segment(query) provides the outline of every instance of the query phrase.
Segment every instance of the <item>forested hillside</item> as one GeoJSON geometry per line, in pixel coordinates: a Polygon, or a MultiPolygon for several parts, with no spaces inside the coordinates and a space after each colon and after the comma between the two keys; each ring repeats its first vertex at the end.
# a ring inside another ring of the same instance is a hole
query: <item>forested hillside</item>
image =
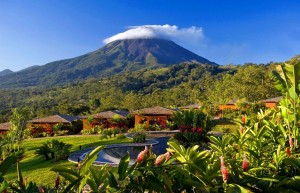
{"type": "Polygon", "coordinates": [[[11,112],[11,108],[27,108],[31,114],[31,117],[39,117],[59,113],[78,115],[89,114],[105,110],[114,108],[131,110],[158,105],[165,106],[182,106],[200,101],[205,104],[216,106],[221,103],[234,99],[241,98],[245,98],[249,101],[256,101],[280,95],[275,88],[271,74],[274,69],[276,64],[261,65],[251,64],[246,64],[242,66],[227,65],[225,66],[207,65],[196,63],[180,63],[182,64],[154,69],[147,69],[131,72],[127,72],[107,78],[97,79],[93,79],[75,84],[71,84],[60,87],[59,86],[48,88],[35,87],[23,89],[0,90],[0,122],[4,122],[8,120],[11,112]]]}

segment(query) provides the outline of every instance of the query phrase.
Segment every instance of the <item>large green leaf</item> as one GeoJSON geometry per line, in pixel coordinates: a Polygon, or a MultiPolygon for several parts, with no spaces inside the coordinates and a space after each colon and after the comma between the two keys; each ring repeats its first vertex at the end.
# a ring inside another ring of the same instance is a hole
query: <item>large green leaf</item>
{"type": "Polygon", "coordinates": [[[300,160],[296,158],[286,158],[284,160],[283,158],[283,162],[287,165],[290,165],[299,171],[300,169],[300,160]]]}
{"type": "Polygon", "coordinates": [[[5,181],[1,183],[0,184],[0,192],[4,192],[4,190],[6,190],[9,186],[9,184],[5,181]]]}
{"type": "Polygon", "coordinates": [[[85,158],[81,164],[80,171],[81,175],[85,175],[88,174],[89,170],[89,168],[97,158],[98,154],[104,147],[105,146],[100,146],[98,147],[97,147],[92,151],[88,154],[87,154],[85,158]]]}
{"type": "Polygon", "coordinates": [[[249,193],[253,192],[237,184],[229,184],[227,190],[226,188],[226,192],[231,193],[249,193]]]}
{"type": "Polygon", "coordinates": [[[11,165],[15,164],[17,160],[18,159],[14,156],[10,156],[6,158],[0,165],[0,176],[2,176],[7,172],[11,165]]]}
{"type": "Polygon", "coordinates": [[[150,190],[155,190],[157,192],[165,192],[164,186],[163,184],[156,176],[152,175],[148,175],[147,177],[146,175],[146,182],[149,186],[147,187],[150,187],[150,190]]]}
{"type": "Polygon", "coordinates": [[[77,179],[66,187],[63,192],[64,193],[70,193],[72,188],[76,185],[81,181],[81,178],[79,178],[77,179]]]}
{"type": "Polygon", "coordinates": [[[124,180],[126,177],[126,172],[129,164],[130,158],[130,156],[128,152],[122,157],[122,159],[120,161],[118,168],[119,180],[124,180]]]}
{"type": "Polygon", "coordinates": [[[294,93],[300,94],[299,90],[300,80],[300,63],[298,60],[297,62],[293,64],[289,64],[285,63],[284,65],[278,65],[273,73],[277,80],[276,88],[282,91],[283,92],[288,92],[293,86],[294,93]]]}

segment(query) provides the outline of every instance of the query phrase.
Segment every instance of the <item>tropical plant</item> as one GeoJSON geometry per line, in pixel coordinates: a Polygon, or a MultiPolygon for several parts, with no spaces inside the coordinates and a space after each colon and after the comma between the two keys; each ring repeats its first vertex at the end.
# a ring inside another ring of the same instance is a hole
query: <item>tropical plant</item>
{"type": "Polygon", "coordinates": [[[281,109],[281,113],[283,120],[286,124],[288,128],[289,134],[294,140],[294,149],[298,147],[299,129],[299,125],[298,121],[300,120],[299,107],[300,109],[300,101],[299,97],[300,93],[300,58],[295,56],[290,62],[283,65],[278,65],[276,69],[273,73],[277,80],[276,88],[282,92],[284,97],[279,108],[281,109]]]}
{"type": "MultiPolygon", "coordinates": [[[[10,156],[8,157],[1,162],[0,163],[0,192],[7,192],[7,190],[10,186],[10,185],[6,180],[5,182],[4,176],[7,171],[8,171],[11,166],[17,162],[19,162],[17,157],[13,156],[10,156]]],[[[20,163],[17,163],[17,167],[19,164],[20,163]]]]}
{"type": "Polygon", "coordinates": [[[8,132],[6,136],[10,152],[11,151],[19,151],[19,147],[21,142],[23,141],[25,129],[26,129],[26,124],[28,117],[28,112],[24,109],[19,109],[13,108],[15,109],[12,109],[11,126],[12,125],[8,132]]]}
{"type": "Polygon", "coordinates": [[[51,142],[51,146],[53,154],[53,156],[55,160],[56,161],[60,160],[64,160],[64,159],[68,158],[68,157],[70,153],[70,149],[71,145],[57,140],[52,140],[51,142]]]}
{"type": "Polygon", "coordinates": [[[196,128],[201,128],[202,130],[202,132],[208,132],[211,128],[211,123],[208,115],[203,112],[203,108],[202,108],[198,110],[191,109],[189,110],[181,110],[174,113],[174,115],[173,119],[175,124],[180,128],[191,128],[189,129],[196,128]]]}
{"type": "Polygon", "coordinates": [[[44,144],[43,142],[43,145],[39,147],[38,148],[35,152],[37,155],[41,155],[45,156],[45,159],[48,160],[50,159],[49,153],[50,155],[52,151],[51,147],[49,147],[49,143],[45,142],[44,144]]]}
{"type": "Polygon", "coordinates": [[[133,143],[144,143],[146,140],[146,135],[142,133],[137,133],[133,135],[133,143]]]}

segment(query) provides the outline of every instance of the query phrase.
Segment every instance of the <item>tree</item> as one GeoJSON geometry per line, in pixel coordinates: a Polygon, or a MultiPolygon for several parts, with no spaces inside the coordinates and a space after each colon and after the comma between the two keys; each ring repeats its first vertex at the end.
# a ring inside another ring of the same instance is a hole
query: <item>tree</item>
{"type": "Polygon", "coordinates": [[[17,150],[19,151],[19,146],[23,140],[24,136],[24,131],[25,131],[28,118],[28,111],[24,109],[19,109],[16,108],[12,109],[12,116],[10,121],[11,125],[11,127],[7,135],[8,143],[9,141],[10,150],[11,150],[15,151],[17,146],[17,150]]]}

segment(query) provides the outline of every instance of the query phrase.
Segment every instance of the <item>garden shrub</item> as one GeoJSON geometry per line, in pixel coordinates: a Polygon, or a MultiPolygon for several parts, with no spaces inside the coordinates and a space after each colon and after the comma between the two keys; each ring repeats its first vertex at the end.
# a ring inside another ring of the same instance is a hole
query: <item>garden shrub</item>
{"type": "Polygon", "coordinates": [[[198,110],[191,109],[189,110],[181,110],[174,113],[174,117],[173,118],[174,122],[177,126],[179,128],[187,127],[188,128],[202,128],[202,130],[205,134],[206,133],[211,129],[211,122],[208,115],[204,113],[202,108],[198,110]]]}
{"type": "Polygon", "coordinates": [[[133,135],[133,143],[144,143],[146,140],[146,135],[141,133],[137,133],[133,135]]]}
{"type": "Polygon", "coordinates": [[[50,157],[55,159],[55,161],[57,161],[67,159],[70,153],[70,149],[71,145],[57,140],[54,140],[50,141],[44,142],[42,146],[38,147],[38,149],[34,152],[38,155],[42,155],[46,157],[44,158],[49,161],[50,157]]]}
{"type": "Polygon", "coordinates": [[[70,134],[69,133],[69,131],[67,130],[60,130],[62,131],[58,131],[53,135],[56,136],[62,136],[70,134]]]}
{"type": "Polygon", "coordinates": [[[81,134],[102,134],[103,131],[106,130],[103,126],[97,125],[89,129],[85,129],[81,130],[81,134]]]}
{"type": "Polygon", "coordinates": [[[161,125],[155,124],[150,124],[147,128],[146,126],[146,130],[149,131],[159,131],[163,129],[159,126],[161,125]]]}
{"type": "Polygon", "coordinates": [[[136,124],[135,127],[127,131],[130,133],[134,133],[146,131],[146,123],[142,123],[144,124],[136,124]]]}
{"type": "Polygon", "coordinates": [[[117,139],[123,139],[127,137],[123,134],[119,134],[117,137],[117,139]]]}
{"type": "Polygon", "coordinates": [[[55,161],[57,161],[67,159],[70,153],[70,149],[71,145],[69,144],[64,143],[66,142],[61,142],[57,140],[53,140],[51,141],[52,149],[52,153],[53,151],[55,161]]]}
{"type": "Polygon", "coordinates": [[[105,129],[106,130],[103,130],[102,134],[104,138],[105,136],[106,140],[107,138],[111,138],[111,137],[113,133],[112,129],[105,129]]]}

